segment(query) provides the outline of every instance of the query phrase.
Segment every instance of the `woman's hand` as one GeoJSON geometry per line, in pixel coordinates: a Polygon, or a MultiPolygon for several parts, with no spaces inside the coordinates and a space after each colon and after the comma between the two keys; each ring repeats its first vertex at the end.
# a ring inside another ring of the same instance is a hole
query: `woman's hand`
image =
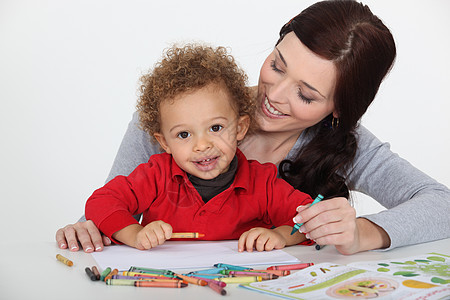
{"type": "Polygon", "coordinates": [[[382,228],[363,218],[356,218],[356,212],[347,199],[342,197],[338,197],[322,201],[312,206],[301,206],[296,209],[298,213],[294,219],[296,223],[305,223],[300,227],[299,231],[305,234],[306,238],[310,239],[321,245],[334,245],[339,252],[346,255],[353,254],[362,251],[383,248],[389,246],[389,238],[386,232],[382,228]]]}
{"type": "Polygon", "coordinates": [[[70,224],[64,227],[57,230],[56,235],[56,241],[58,245],[61,249],[70,249],[70,251],[79,251],[79,243],[80,243],[84,251],[88,253],[95,251],[102,251],[104,246],[107,246],[111,244],[111,240],[107,237],[101,234],[95,224],[90,220],[83,222],[78,222],[74,224],[70,224]]]}

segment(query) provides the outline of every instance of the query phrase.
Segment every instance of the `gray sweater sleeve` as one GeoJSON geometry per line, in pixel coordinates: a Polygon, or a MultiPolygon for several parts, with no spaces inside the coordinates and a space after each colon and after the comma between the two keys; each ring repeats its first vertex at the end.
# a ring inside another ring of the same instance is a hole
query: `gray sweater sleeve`
{"type": "MultiPolygon", "coordinates": [[[[138,112],[135,112],[124,136],[110,172],[105,182],[107,182],[119,175],[129,175],[139,164],[147,162],[151,155],[162,152],[157,142],[154,142],[146,132],[140,129],[138,112]]],[[[86,221],[84,214],[79,220],[81,222],[86,221]]],[[[141,215],[135,215],[135,219],[139,219],[141,215]]]]}
{"type": "Polygon", "coordinates": [[[450,237],[450,190],[444,185],[431,178],[391,151],[388,143],[382,143],[370,132],[361,125],[358,129],[358,149],[354,163],[354,168],[348,178],[349,189],[358,191],[368,195],[388,209],[378,213],[362,216],[383,228],[388,234],[392,242],[388,249],[450,237]]]}

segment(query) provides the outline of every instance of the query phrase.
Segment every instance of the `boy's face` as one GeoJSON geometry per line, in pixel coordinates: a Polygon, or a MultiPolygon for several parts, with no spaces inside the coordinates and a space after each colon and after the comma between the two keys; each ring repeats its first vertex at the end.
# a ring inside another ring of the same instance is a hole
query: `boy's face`
{"type": "Polygon", "coordinates": [[[227,171],[236,151],[237,141],[242,140],[249,126],[249,120],[248,116],[239,117],[232,105],[233,101],[221,86],[209,85],[192,93],[184,94],[177,97],[172,101],[163,101],[160,106],[161,133],[155,133],[155,137],[166,152],[172,155],[178,166],[186,172],[202,179],[212,179],[227,171]]]}

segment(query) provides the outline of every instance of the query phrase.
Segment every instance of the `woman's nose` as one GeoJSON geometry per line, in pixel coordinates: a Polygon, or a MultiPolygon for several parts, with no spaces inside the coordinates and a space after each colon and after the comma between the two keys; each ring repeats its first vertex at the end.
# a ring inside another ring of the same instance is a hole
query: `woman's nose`
{"type": "Polygon", "coordinates": [[[272,103],[273,102],[286,102],[284,101],[287,97],[287,96],[289,89],[289,84],[288,80],[283,78],[272,84],[269,91],[268,96],[272,103]]]}

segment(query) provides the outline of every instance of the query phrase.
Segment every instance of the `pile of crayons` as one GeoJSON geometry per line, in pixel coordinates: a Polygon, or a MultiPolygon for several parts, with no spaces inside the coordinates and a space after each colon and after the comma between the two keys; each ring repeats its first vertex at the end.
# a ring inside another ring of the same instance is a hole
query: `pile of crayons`
{"type": "Polygon", "coordinates": [[[225,288],[227,284],[235,284],[248,283],[275,279],[281,276],[285,276],[290,274],[291,270],[299,270],[307,267],[313,265],[313,263],[305,263],[290,265],[271,266],[264,270],[257,270],[247,267],[219,263],[214,265],[214,268],[200,270],[182,274],[168,270],[131,266],[128,271],[120,271],[116,269],[107,268],[100,274],[95,266],[91,268],[87,267],[85,270],[90,279],[94,281],[98,280],[104,282],[108,285],[130,286],[141,287],[155,287],[182,288],[192,284],[208,287],[221,295],[227,295],[225,288]]]}
{"type": "MultiPolygon", "coordinates": [[[[239,266],[222,263],[214,264],[214,268],[200,270],[182,274],[168,270],[131,266],[128,271],[120,271],[109,267],[100,273],[96,266],[85,268],[85,272],[92,281],[99,281],[104,282],[108,285],[148,287],[182,288],[192,284],[208,287],[222,295],[226,295],[225,288],[227,284],[238,284],[255,282],[276,279],[280,277],[289,275],[292,270],[300,270],[308,267],[314,265],[313,263],[302,263],[296,264],[271,266],[266,269],[254,269],[249,267],[239,266]]],[[[73,262],[57,253],[56,258],[63,263],[70,267],[73,266],[73,262]]]]}

